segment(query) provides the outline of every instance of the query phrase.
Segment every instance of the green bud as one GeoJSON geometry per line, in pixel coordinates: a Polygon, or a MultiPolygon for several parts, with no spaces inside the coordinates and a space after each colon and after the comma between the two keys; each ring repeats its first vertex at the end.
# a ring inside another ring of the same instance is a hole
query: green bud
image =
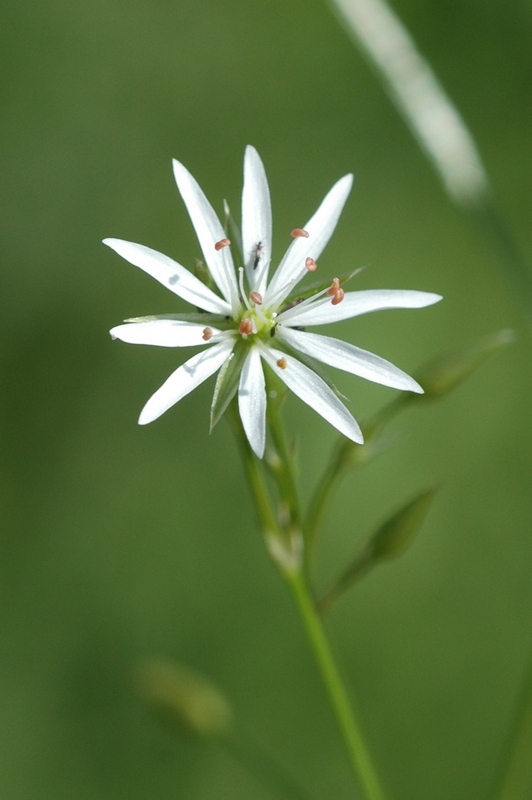
{"type": "Polygon", "coordinates": [[[229,702],[219,689],[207,679],[183,666],[163,661],[153,660],[142,665],[137,674],[137,687],[140,697],[147,705],[160,714],[169,722],[185,728],[190,732],[201,737],[220,736],[228,733],[232,725],[233,715],[229,702]]]}
{"type": "Polygon", "coordinates": [[[431,488],[418,495],[386,521],[375,533],[369,543],[370,557],[372,561],[393,558],[401,554],[413,538],[421,526],[432,504],[436,490],[435,488],[431,488]]]}
{"type": "Polygon", "coordinates": [[[420,401],[439,398],[453,389],[463,381],[493,353],[502,347],[514,341],[516,337],[514,330],[504,329],[500,331],[483,338],[467,349],[442,356],[422,367],[415,377],[424,390],[425,395],[412,395],[410,399],[420,401]]]}

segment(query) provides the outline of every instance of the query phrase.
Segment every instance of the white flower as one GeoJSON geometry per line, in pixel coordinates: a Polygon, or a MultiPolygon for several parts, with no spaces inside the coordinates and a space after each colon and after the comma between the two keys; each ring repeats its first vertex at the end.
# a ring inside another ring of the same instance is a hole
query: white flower
{"type": "Polygon", "coordinates": [[[389,290],[343,291],[338,279],[305,299],[288,300],[296,284],[310,271],[316,270],[316,262],[332,235],[352,185],[352,175],[346,175],[335,184],[304,228],[291,231],[294,239],[269,282],[272,241],[272,225],[269,189],[263,165],[257,151],[249,145],[245,151],[242,205],[242,249],[245,265],[236,272],[227,234],[197,182],[181,163],[173,161],[175,179],[197,234],[203,255],[217,293],[172,259],[145,246],[116,239],[104,239],[104,243],[203,313],[137,318],[111,329],[112,336],[126,342],[167,347],[203,346],[203,350],[181,365],[146,403],[139,417],[139,424],[151,423],[220,368],[213,403],[211,424],[215,423],[237,391],[240,417],[252,449],[260,459],[265,448],[267,400],[263,360],[293,392],[351,440],[362,444],[363,438],[359,425],[324,378],[307,364],[316,360],[375,382],[398,389],[422,393],[420,385],[401,370],[380,357],[335,338],[308,332],[302,328],[331,323],[374,311],[393,308],[421,308],[440,301],[440,295],[417,291],[389,290]],[[294,358],[293,351],[298,351],[302,360],[294,358]]]}

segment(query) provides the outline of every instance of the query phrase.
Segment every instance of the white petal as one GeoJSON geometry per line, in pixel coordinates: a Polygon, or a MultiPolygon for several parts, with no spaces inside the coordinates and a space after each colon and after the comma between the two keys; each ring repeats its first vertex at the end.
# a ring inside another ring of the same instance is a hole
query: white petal
{"type": "Polygon", "coordinates": [[[263,164],[255,148],[248,145],[245,152],[244,167],[244,184],[242,198],[242,237],[244,261],[250,287],[261,294],[265,291],[267,280],[268,266],[271,259],[272,245],[272,220],[270,196],[267,180],[263,164]]]}
{"type": "Polygon", "coordinates": [[[181,265],[170,258],[146,246],[108,237],[103,242],[128,261],[141,269],[186,301],[208,312],[226,315],[231,313],[231,306],[219,297],[181,265]]]}
{"type": "Polygon", "coordinates": [[[246,435],[253,450],[258,457],[262,458],[264,453],[266,429],[266,396],[264,376],[259,349],[252,347],[242,369],[238,394],[239,412],[246,435]]]}
{"type": "MultiPolygon", "coordinates": [[[[153,345],[167,347],[182,347],[202,345],[208,343],[202,338],[206,326],[199,324],[176,320],[163,319],[140,322],[136,322],[124,324],[114,327],[110,332],[111,336],[127,343],[153,345]]],[[[214,335],[220,332],[218,329],[208,326],[214,335]]]]}
{"type": "Polygon", "coordinates": [[[236,312],[238,305],[238,293],[234,267],[230,247],[225,247],[216,252],[215,244],[227,236],[214,210],[197,182],[185,167],[175,159],[173,165],[176,182],[196,232],[203,254],[206,263],[216,284],[226,300],[236,312]]]}
{"type": "Polygon", "coordinates": [[[363,443],[363,436],[359,426],[348,410],[335,394],[317,374],[293,357],[275,349],[261,345],[261,355],[279,377],[296,395],[341,432],[350,439],[358,443],[363,443]],[[287,364],[285,369],[280,368],[277,363],[281,359],[287,364]]]}
{"type": "Polygon", "coordinates": [[[305,264],[306,258],[310,257],[317,261],[333,233],[352,186],[353,176],[349,174],[338,181],[330,190],[313,216],[303,227],[309,234],[309,238],[301,237],[295,238],[282,260],[272,279],[266,295],[265,304],[273,302],[277,307],[290,292],[295,282],[301,279],[307,272],[305,264]]]}
{"type": "Polygon", "coordinates": [[[220,368],[230,353],[234,345],[233,341],[224,341],[194,356],[178,368],[146,403],[139,417],[139,424],[144,425],[156,419],[172,406],[198,386],[220,368]]]}
{"type": "Polygon", "coordinates": [[[397,389],[419,393],[423,393],[421,386],[412,378],[394,365],[382,358],[367,351],[337,339],[309,332],[294,330],[278,324],[277,335],[290,346],[324,363],[374,382],[397,389]]]}
{"type": "Polygon", "coordinates": [[[296,306],[279,315],[278,320],[291,326],[320,325],[339,321],[358,316],[375,311],[398,308],[422,308],[438,302],[443,298],[439,295],[432,293],[413,290],[364,290],[366,291],[347,292],[343,300],[336,305],[332,305],[331,298],[326,296],[319,299],[313,304],[307,305],[300,310],[296,306]]]}

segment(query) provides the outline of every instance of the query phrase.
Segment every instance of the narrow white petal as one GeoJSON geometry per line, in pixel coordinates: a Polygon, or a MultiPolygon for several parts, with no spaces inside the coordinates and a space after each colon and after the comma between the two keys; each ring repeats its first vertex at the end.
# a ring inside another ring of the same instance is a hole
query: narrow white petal
{"type": "Polygon", "coordinates": [[[266,295],[265,305],[273,300],[275,305],[279,305],[290,292],[294,281],[300,280],[307,272],[305,264],[306,258],[310,257],[317,261],[333,233],[352,186],[353,176],[349,174],[339,180],[330,190],[313,216],[303,227],[309,234],[308,238],[302,237],[295,238],[283,258],[272,279],[266,295]]]}
{"type": "Polygon", "coordinates": [[[258,457],[262,458],[264,453],[266,430],[266,396],[264,375],[259,350],[252,347],[242,369],[238,394],[239,412],[246,435],[253,450],[258,457]]]}
{"type": "Polygon", "coordinates": [[[234,267],[230,247],[225,247],[216,252],[215,244],[225,238],[226,234],[213,208],[195,179],[180,162],[174,160],[173,165],[176,182],[196,232],[203,254],[206,263],[217,286],[228,303],[236,310],[238,303],[238,294],[234,267]]]}
{"type": "Polygon", "coordinates": [[[272,245],[272,218],[269,188],[263,164],[255,148],[248,145],[245,152],[244,167],[244,184],[242,198],[242,237],[244,261],[250,287],[261,294],[265,291],[267,280],[268,266],[271,259],[272,245]]]}
{"type": "MultiPolygon", "coordinates": [[[[111,336],[127,343],[153,345],[167,347],[182,347],[202,345],[208,343],[202,338],[206,326],[199,324],[176,320],[163,319],[140,322],[127,323],[114,327],[110,332],[111,336]]],[[[218,329],[208,326],[214,335],[220,332],[218,329]]]]}
{"type": "Polygon", "coordinates": [[[358,443],[363,443],[363,436],[359,426],[348,410],[335,394],[317,374],[296,359],[278,350],[261,345],[261,355],[289,389],[347,437],[358,443]],[[284,369],[279,367],[277,362],[282,359],[286,365],[284,369]]]}
{"type": "Polygon", "coordinates": [[[279,315],[278,320],[291,326],[318,325],[331,323],[362,315],[367,313],[381,310],[403,308],[422,308],[438,302],[443,298],[439,295],[432,293],[413,290],[366,290],[354,292],[347,292],[343,300],[336,305],[332,305],[330,297],[322,297],[312,304],[307,305],[300,310],[295,306],[279,315]]]}
{"type": "Polygon", "coordinates": [[[139,424],[144,425],[156,419],[172,406],[198,386],[220,368],[232,350],[234,343],[225,341],[196,355],[180,366],[152,396],[145,405],[139,417],[139,424]]]}
{"type": "Polygon", "coordinates": [[[419,393],[423,393],[421,386],[412,378],[404,372],[386,360],[372,353],[340,340],[330,337],[308,332],[295,330],[278,324],[277,335],[290,346],[324,363],[374,382],[397,389],[419,393]]]}
{"type": "Polygon", "coordinates": [[[186,301],[208,312],[226,315],[231,313],[231,306],[219,297],[193,275],[185,268],[170,258],[146,246],[114,238],[107,238],[102,241],[125,259],[151,276],[186,301]]]}

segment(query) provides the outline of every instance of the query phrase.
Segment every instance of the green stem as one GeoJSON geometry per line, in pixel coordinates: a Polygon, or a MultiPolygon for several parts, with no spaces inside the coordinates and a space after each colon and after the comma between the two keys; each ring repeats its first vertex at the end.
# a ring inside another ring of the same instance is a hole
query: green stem
{"type": "Polygon", "coordinates": [[[284,575],[291,590],[302,621],[315,659],[346,744],[354,771],[360,782],[367,800],[384,800],[385,796],[365,743],[352,706],[331,650],[330,645],[321,620],[309,591],[306,580],[302,572],[284,575]]]}

